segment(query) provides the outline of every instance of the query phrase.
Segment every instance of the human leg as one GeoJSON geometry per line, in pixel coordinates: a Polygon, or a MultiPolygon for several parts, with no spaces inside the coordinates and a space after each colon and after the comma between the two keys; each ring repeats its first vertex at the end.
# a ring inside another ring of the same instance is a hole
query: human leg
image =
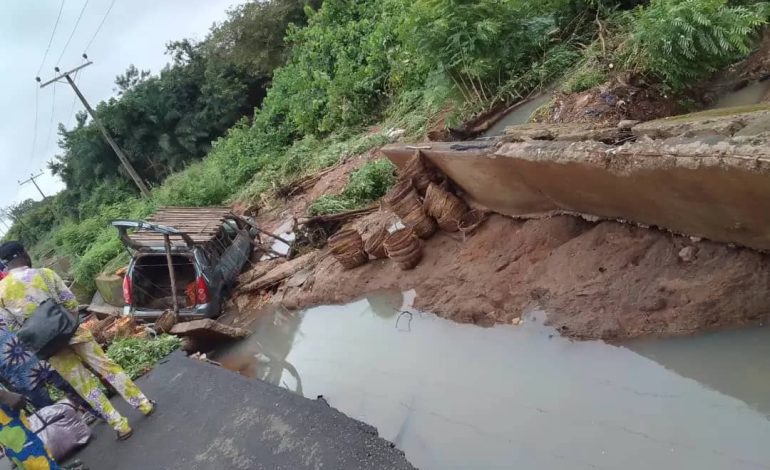
{"type": "MultiPolygon", "coordinates": [[[[97,415],[99,414],[87,401],[83,399],[73,387],[57,372],[51,368],[49,374],[46,379],[46,384],[56,388],[65,394],[68,400],[70,400],[75,407],[81,410],[97,415]]],[[[50,364],[42,363],[50,367],[50,364]]]]}
{"type": "Polygon", "coordinates": [[[107,356],[99,345],[94,340],[70,345],[82,360],[108,381],[123,398],[132,406],[141,412],[146,415],[151,413],[153,409],[153,404],[141,391],[120,366],[107,356]]]}
{"type": "Polygon", "coordinates": [[[78,394],[90,404],[92,408],[105,418],[112,427],[122,435],[131,431],[127,420],[117,412],[99,387],[99,380],[84,366],[80,356],[70,346],[63,349],[53,356],[49,360],[54,369],[76,390],[78,394]]]}

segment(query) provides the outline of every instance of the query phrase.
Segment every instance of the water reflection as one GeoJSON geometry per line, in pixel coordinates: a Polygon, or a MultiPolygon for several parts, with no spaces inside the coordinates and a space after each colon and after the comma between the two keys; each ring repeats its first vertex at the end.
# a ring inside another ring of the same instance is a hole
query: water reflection
{"type": "Polygon", "coordinates": [[[507,127],[515,125],[524,124],[528,122],[533,112],[550,101],[552,97],[550,93],[546,93],[535,97],[511,111],[484,133],[484,137],[491,137],[504,135],[507,127]]]}
{"type": "MultiPolygon", "coordinates": [[[[530,317],[522,326],[485,328],[461,325],[413,310],[409,329],[401,312],[410,308],[414,293],[380,298],[376,296],[343,306],[326,306],[299,312],[276,311],[257,320],[254,336],[216,358],[228,367],[310,396],[324,395],[330,404],[348,415],[377,427],[381,435],[396,444],[419,469],[465,468],[610,469],[688,468],[699,469],[770,468],[770,421],[740,400],[758,400],[765,391],[760,384],[750,395],[727,388],[730,379],[746,384],[738,388],[754,388],[756,383],[746,379],[750,374],[725,375],[725,385],[710,384],[698,370],[695,354],[678,360],[680,352],[723,348],[721,340],[699,346],[672,348],[664,360],[658,353],[667,350],[652,343],[629,346],[667,365],[668,369],[630,349],[597,342],[569,342],[530,317]],[[680,362],[690,367],[680,373],[680,362]]],[[[766,372],[770,356],[762,353],[759,338],[754,351],[734,352],[734,361],[762,363],[757,372],[766,372]]],[[[717,368],[735,368],[733,362],[712,362],[717,368]]]]}
{"type": "Polygon", "coordinates": [[[261,316],[249,328],[256,332],[249,338],[213,356],[227,368],[238,372],[246,376],[263,380],[276,385],[282,386],[303,395],[302,383],[300,375],[296,368],[287,359],[299,330],[299,326],[303,316],[301,312],[295,312],[279,307],[261,316]],[[287,380],[291,381],[294,386],[287,386],[287,380]]]}
{"type": "Polygon", "coordinates": [[[709,109],[717,109],[758,104],[766,101],[770,96],[770,80],[765,80],[752,83],[736,91],[726,92],[719,97],[709,109]]]}
{"type": "Polygon", "coordinates": [[[682,376],[691,378],[715,390],[737,398],[765,415],[770,417],[770,327],[762,327],[710,333],[693,337],[635,341],[625,344],[629,349],[654,361],[682,376]]]}

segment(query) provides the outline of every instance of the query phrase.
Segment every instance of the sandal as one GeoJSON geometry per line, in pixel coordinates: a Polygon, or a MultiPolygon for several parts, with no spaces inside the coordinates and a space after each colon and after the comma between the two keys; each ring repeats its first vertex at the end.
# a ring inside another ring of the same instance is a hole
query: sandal
{"type": "Polygon", "coordinates": [[[117,431],[117,440],[120,441],[124,441],[131,437],[133,434],[133,429],[129,429],[128,431],[122,433],[119,431],[117,431]]]}
{"type": "Polygon", "coordinates": [[[152,405],[152,409],[147,413],[143,416],[148,417],[154,414],[156,410],[157,406],[157,402],[153,400],[149,400],[149,401],[152,405]]]}

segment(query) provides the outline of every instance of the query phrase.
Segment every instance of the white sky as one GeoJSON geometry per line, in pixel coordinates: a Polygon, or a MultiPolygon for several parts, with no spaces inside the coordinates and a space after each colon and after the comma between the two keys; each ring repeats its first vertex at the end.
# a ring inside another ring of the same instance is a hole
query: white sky
{"type": "MultiPolygon", "coordinates": [[[[83,109],[67,84],[58,84],[38,90],[38,112],[37,145],[32,153],[37,85],[34,80],[44,55],[61,4],[60,0],[0,0],[0,107],[5,110],[5,118],[0,121],[0,163],[4,168],[4,179],[0,184],[0,207],[29,198],[40,199],[40,195],[31,184],[20,187],[16,182],[42,170],[47,173],[37,181],[48,196],[64,188],[62,183],[47,172],[45,165],[58,153],[56,129],[60,121],[71,128],[75,112],[83,109]]],[[[202,39],[212,24],[223,20],[227,9],[246,0],[117,0],[99,34],[87,52],[94,64],[80,74],[78,86],[92,105],[113,95],[114,79],[131,64],[156,73],[169,61],[164,52],[166,42],[185,38],[202,39]]],[[[87,3],[83,16],[59,64],[61,70],[68,70],[82,63],[80,56],[107,11],[112,0],[66,0],[51,48],[40,75],[43,81],[53,77],[55,65],[75,25],[83,5],[87,3]]]]}

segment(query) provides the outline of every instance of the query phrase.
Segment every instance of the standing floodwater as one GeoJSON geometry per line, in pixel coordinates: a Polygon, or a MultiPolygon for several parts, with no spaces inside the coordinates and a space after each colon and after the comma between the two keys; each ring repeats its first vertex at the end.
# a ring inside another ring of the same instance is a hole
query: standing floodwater
{"type": "MultiPolygon", "coordinates": [[[[466,468],[575,469],[586,468],[611,469],[738,469],[770,468],[770,425],[762,403],[745,404],[750,394],[704,378],[703,373],[679,365],[668,368],[626,348],[595,342],[570,342],[532,319],[517,327],[482,328],[450,322],[428,314],[401,314],[411,303],[408,296],[376,296],[343,306],[324,306],[300,312],[279,311],[259,318],[254,336],[216,357],[227,367],[253,377],[259,377],[312,398],[322,394],[332,406],[351,416],[377,427],[383,437],[395,443],[415,466],[425,469],[466,468]]],[[[736,351],[729,359],[712,363],[715,368],[743,367],[740,378],[768,370],[770,355],[743,357],[736,351]]],[[[689,363],[697,359],[694,351],[681,344],[664,354],[666,361],[689,363]]],[[[706,369],[720,342],[696,343],[701,363],[696,369],[706,369]]],[[[655,341],[632,346],[654,358],[655,341]]]]}
{"type": "Polygon", "coordinates": [[[528,123],[531,116],[536,110],[550,101],[551,97],[550,93],[546,93],[530,99],[515,108],[503,117],[488,130],[482,134],[486,137],[494,137],[504,135],[507,127],[515,125],[528,123]]]}

